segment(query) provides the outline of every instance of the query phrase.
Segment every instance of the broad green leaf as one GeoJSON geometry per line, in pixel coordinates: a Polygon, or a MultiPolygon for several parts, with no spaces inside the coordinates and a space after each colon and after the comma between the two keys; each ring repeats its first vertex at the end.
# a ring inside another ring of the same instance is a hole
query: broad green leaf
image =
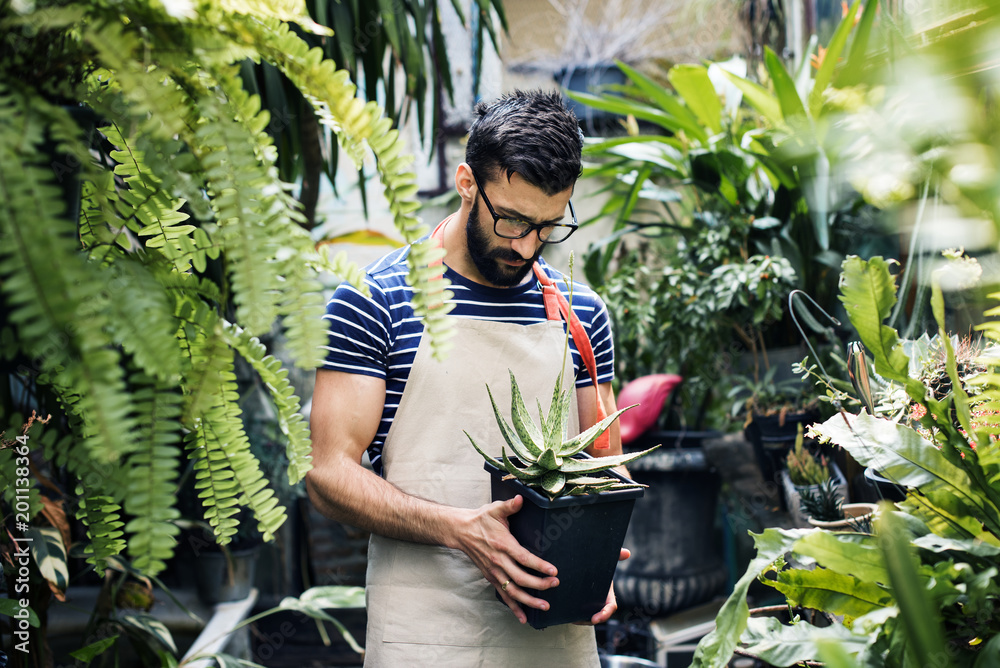
{"type": "Polygon", "coordinates": [[[707,142],[708,137],[706,132],[690,109],[661,85],[621,61],[615,61],[618,66],[640,90],[645,95],[675,119],[680,128],[692,138],[701,143],[707,142]]]}
{"type": "Polygon", "coordinates": [[[869,2],[865,4],[862,16],[856,28],[854,37],[846,64],[837,75],[835,84],[839,87],[851,86],[860,82],[864,68],[867,64],[867,49],[874,21],[879,4],[878,2],[869,2]]]}
{"type": "Polygon", "coordinates": [[[881,323],[889,316],[896,301],[896,291],[895,280],[889,272],[890,263],[878,256],[866,261],[856,256],[848,256],[842,266],[840,300],[843,304],[851,321],[866,348],[874,357],[876,372],[884,378],[903,383],[908,382],[909,359],[903,351],[896,330],[881,323]]]}
{"type": "Polygon", "coordinates": [[[848,13],[841,21],[830,40],[823,60],[815,76],[813,87],[809,97],[810,110],[814,118],[818,117],[823,101],[823,95],[831,80],[838,61],[845,46],[849,35],[853,28],[854,22],[861,0],[855,0],[848,13]]]}
{"type": "Polygon", "coordinates": [[[742,91],[748,102],[755,108],[773,125],[780,125],[784,119],[780,103],[777,98],[761,85],[722,69],[723,74],[742,91]]]}
{"type": "Polygon", "coordinates": [[[177,650],[175,643],[170,632],[164,624],[153,616],[145,614],[139,615],[125,615],[121,617],[119,621],[124,625],[132,628],[147,636],[151,637],[176,654],[177,650]]]}
{"type": "MultiPolygon", "coordinates": [[[[8,616],[12,618],[21,613],[22,608],[18,599],[4,598],[0,598],[0,615],[8,616]]],[[[36,613],[29,607],[27,609],[27,617],[29,625],[38,628],[41,623],[36,613]]]]}
{"type": "Polygon", "coordinates": [[[861,664],[850,654],[838,640],[830,639],[816,639],[815,643],[818,653],[819,660],[828,668],[861,668],[861,664]]]}
{"type": "Polygon", "coordinates": [[[673,132],[677,132],[684,129],[677,118],[650,106],[623,98],[606,94],[598,96],[587,93],[568,91],[564,93],[571,99],[598,110],[606,111],[624,116],[631,115],[638,119],[651,122],[673,132]]]}
{"type": "Polygon", "coordinates": [[[991,668],[1000,664],[1000,634],[993,636],[982,648],[977,654],[973,668],[991,668]]]}
{"type": "Polygon", "coordinates": [[[980,540],[946,538],[933,534],[929,534],[912,539],[911,542],[914,546],[937,553],[949,551],[965,553],[984,558],[995,558],[1000,555],[1000,546],[988,544],[980,540]]]}
{"type": "MultiPolygon", "coordinates": [[[[366,604],[365,591],[363,587],[353,586],[332,585],[328,586],[318,586],[312,587],[303,592],[297,599],[302,603],[320,609],[352,608],[356,609],[364,608],[366,604]]],[[[286,598],[282,602],[290,600],[286,598]]]]}
{"type": "Polygon", "coordinates": [[[633,161],[651,163],[663,169],[670,175],[676,178],[684,178],[684,156],[673,146],[651,142],[633,142],[609,148],[606,152],[613,155],[619,155],[633,161]]]}
{"type": "Polygon", "coordinates": [[[808,530],[765,529],[761,534],[754,535],[756,555],[735,585],[733,591],[723,605],[716,617],[715,628],[698,643],[693,659],[692,668],[715,668],[727,665],[746,627],[749,614],[747,595],[749,588],[761,574],[769,570],[777,559],[792,549],[796,541],[806,534],[808,530]]]}
{"type": "Polygon", "coordinates": [[[803,119],[807,115],[801,99],[796,89],[794,81],[782,63],[780,59],[769,47],[765,47],[765,65],[771,77],[784,120],[790,124],[796,118],[803,119]]]}
{"type": "MultiPolygon", "coordinates": [[[[360,587],[336,586],[322,586],[311,588],[305,591],[299,598],[289,597],[284,598],[275,610],[291,610],[301,612],[316,620],[329,622],[335,626],[352,649],[359,654],[364,651],[348,630],[340,621],[326,613],[324,609],[361,608],[365,607],[365,596],[364,589],[360,587]]],[[[257,618],[268,613],[261,613],[257,618]]]]}
{"type": "Polygon", "coordinates": [[[67,560],[67,556],[60,531],[54,527],[33,527],[24,533],[26,538],[31,538],[30,550],[42,576],[49,582],[52,587],[64,593],[69,583],[69,576],[67,560]]]}
{"type": "Polygon", "coordinates": [[[818,568],[813,570],[789,569],[778,572],[776,581],[767,583],[785,595],[790,604],[854,618],[891,604],[892,598],[890,593],[876,584],[826,568],[818,568]]]}
{"type": "Polygon", "coordinates": [[[700,65],[680,64],[671,68],[668,73],[668,79],[684,100],[688,108],[692,110],[699,120],[715,134],[721,131],[721,121],[722,105],[705,67],[700,65]]]}
{"type": "Polygon", "coordinates": [[[888,576],[876,543],[871,537],[859,534],[840,534],[816,530],[806,535],[795,544],[794,554],[815,560],[817,564],[827,569],[871,583],[887,583],[888,576]]]}
{"type": "Polygon", "coordinates": [[[867,637],[854,634],[840,623],[835,623],[825,627],[817,627],[802,621],[786,626],[773,617],[749,618],[747,629],[743,636],[746,651],[773,666],[786,667],[804,661],[816,659],[819,652],[816,644],[817,640],[835,641],[855,652],[860,651],[868,641],[867,637]]]}
{"type": "Polygon", "coordinates": [[[117,633],[116,635],[104,638],[74,651],[70,652],[71,656],[78,660],[89,664],[93,659],[101,654],[114,645],[119,636],[117,633]]]}
{"type": "Polygon", "coordinates": [[[870,466],[898,484],[916,488],[942,489],[967,505],[985,525],[1000,534],[1000,513],[980,488],[963,469],[954,465],[933,445],[914,430],[885,419],[872,417],[864,413],[857,415],[840,413],[814,428],[821,435],[847,450],[855,460],[864,466],[870,466]]]}
{"type": "Polygon", "coordinates": [[[919,662],[919,657],[947,657],[939,613],[928,596],[925,584],[918,575],[918,562],[909,541],[909,535],[893,513],[883,513],[876,522],[878,538],[890,577],[890,582],[896,599],[908,644],[908,655],[919,662]]]}

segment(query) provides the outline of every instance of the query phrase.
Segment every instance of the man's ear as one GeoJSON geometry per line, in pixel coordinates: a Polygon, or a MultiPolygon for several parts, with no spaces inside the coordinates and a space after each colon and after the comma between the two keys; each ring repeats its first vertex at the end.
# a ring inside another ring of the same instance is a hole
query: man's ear
{"type": "Polygon", "coordinates": [[[457,167],[455,178],[455,183],[456,189],[463,200],[471,204],[475,198],[477,193],[477,186],[470,166],[464,162],[457,167]]]}

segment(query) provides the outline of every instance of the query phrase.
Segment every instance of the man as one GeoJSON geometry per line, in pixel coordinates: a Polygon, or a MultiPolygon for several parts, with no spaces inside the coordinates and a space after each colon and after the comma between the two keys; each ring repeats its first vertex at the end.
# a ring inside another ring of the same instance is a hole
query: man
{"type": "MultiPolygon", "coordinates": [[[[462,430],[499,449],[499,436],[486,389],[509,391],[508,369],[514,372],[529,407],[536,397],[547,405],[564,357],[564,322],[547,318],[536,270],[555,280],[560,292],[569,293],[561,274],[539,259],[545,244],[563,241],[577,228],[570,198],[581,168],[582,133],[557,93],[517,92],[477,107],[464,162],[454,177],[462,205],[433,232],[446,251],[446,275],[453,283],[456,322],[453,348],[445,362],[433,361],[410,303],[412,292],[405,281],[407,248],[395,251],[368,267],[369,300],[349,286],[340,286],[329,305],[330,347],[325,369],[318,370],[311,417],[315,467],[306,478],[310,497],[323,514],[372,532],[367,580],[368,614],[367,666],[531,666],[535,665],[598,666],[592,626],[566,625],[537,631],[525,625],[524,606],[546,610],[546,601],[527,592],[560,586],[556,569],[517,543],[508,530],[507,517],[521,509],[522,498],[490,503],[489,475],[462,430]],[[360,463],[367,450],[374,473],[360,463]]],[[[597,378],[591,379],[571,338],[573,368],[567,372],[568,382],[576,381],[580,425],[588,426],[614,410],[612,340],[606,307],[592,291],[577,283],[572,304],[593,346],[597,378]]],[[[606,621],[617,608],[612,590],[604,608],[583,624],[606,621]]],[[[592,452],[595,456],[621,453],[617,425],[613,426],[610,447],[592,452]]]]}

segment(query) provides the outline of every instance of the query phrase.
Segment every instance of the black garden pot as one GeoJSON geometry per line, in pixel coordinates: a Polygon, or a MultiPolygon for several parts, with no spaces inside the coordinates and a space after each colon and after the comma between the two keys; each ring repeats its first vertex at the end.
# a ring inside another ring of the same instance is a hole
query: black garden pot
{"type": "Polygon", "coordinates": [[[762,474],[766,482],[779,482],[778,473],[784,466],[787,455],[794,443],[797,435],[797,425],[802,424],[804,429],[814,422],[817,416],[812,410],[795,413],[786,413],[783,422],[779,414],[770,415],[754,414],[753,419],[744,431],[744,436],[752,445],[762,474]]]}
{"type": "MultiPolygon", "coordinates": [[[[509,517],[510,531],[523,547],[557,567],[560,586],[546,591],[526,590],[549,603],[548,611],[525,608],[528,624],[537,629],[562,624],[588,620],[605,605],[635,501],[644,494],[641,488],[611,491],[579,496],[563,497],[552,500],[516,480],[503,480],[505,473],[486,461],[484,468],[491,473],[492,500],[508,500],[519,494],[525,499],[521,510],[509,517]]],[[[613,470],[596,475],[611,475],[623,481],[629,481],[613,470]]]]}
{"type": "Polygon", "coordinates": [[[876,503],[882,500],[888,500],[894,502],[904,501],[906,497],[906,488],[891,481],[877,472],[871,467],[867,467],[864,471],[862,480],[856,483],[859,501],[876,503]]]}

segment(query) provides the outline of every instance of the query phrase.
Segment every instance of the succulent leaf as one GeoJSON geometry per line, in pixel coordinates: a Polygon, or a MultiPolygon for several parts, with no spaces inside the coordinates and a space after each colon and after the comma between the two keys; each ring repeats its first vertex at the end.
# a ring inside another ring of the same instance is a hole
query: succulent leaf
{"type": "Polygon", "coordinates": [[[540,454],[544,445],[542,434],[533,421],[527,409],[513,373],[509,371],[512,391],[511,398],[511,413],[513,425],[522,443],[536,456],[540,454]]]}
{"type": "Polygon", "coordinates": [[[551,496],[559,495],[565,487],[567,480],[566,475],[558,471],[550,471],[542,476],[541,483],[542,488],[551,496]]]}
{"type": "Polygon", "coordinates": [[[496,460],[481,449],[469,433],[463,430],[463,431],[476,450],[486,461],[500,469],[506,468],[496,460]]]}
{"type": "Polygon", "coordinates": [[[537,462],[539,466],[547,470],[557,469],[560,466],[555,452],[552,448],[546,448],[538,458],[537,462]]]}
{"type": "Polygon", "coordinates": [[[568,415],[562,411],[562,406],[567,405],[562,399],[562,374],[560,374],[555,387],[547,416],[543,427],[544,431],[544,445],[549,448],[561,445],[566,423],[568,419],[568,415]]]}
{"type": "Polygon", "coordinates": [[[562,470],[568,474],[583,473],[591,473],[600,471],[626,464],[650,453],[661,446],[657,445],[652,448],[638,453],[628,453],[621,455],[591,458],[581,459],[568,459],[563,463],[562,470]]]}
{"type": "Polygon", "coordinates": [[[497,423],[505,440],[518,458],[527,463],[536,462],[537,456],[528,447],[524,445],[517,434],[511,427],[500,411],[488,386],[487,389],[489,395],[497,423]]]}
{"type": "Polygon", "coordinates": [[[625,408],[619,410],[572,439],[565,442],[561,451],[564,456],[570,456],[581,452],[592,444],[602,433],[608,429],[611,425],[621,414],[630,409],[639,405],[634,404],[625,408]]]}
{"type": "Polygon", "coordinates": [[[521,468],[512,460],[508,458],[506,451],[502,449],[503,466],[498,466],[501,470],[505,470],[520,480],[530,483],[536,480],[549,471],[534,464],[521,468]]]}

